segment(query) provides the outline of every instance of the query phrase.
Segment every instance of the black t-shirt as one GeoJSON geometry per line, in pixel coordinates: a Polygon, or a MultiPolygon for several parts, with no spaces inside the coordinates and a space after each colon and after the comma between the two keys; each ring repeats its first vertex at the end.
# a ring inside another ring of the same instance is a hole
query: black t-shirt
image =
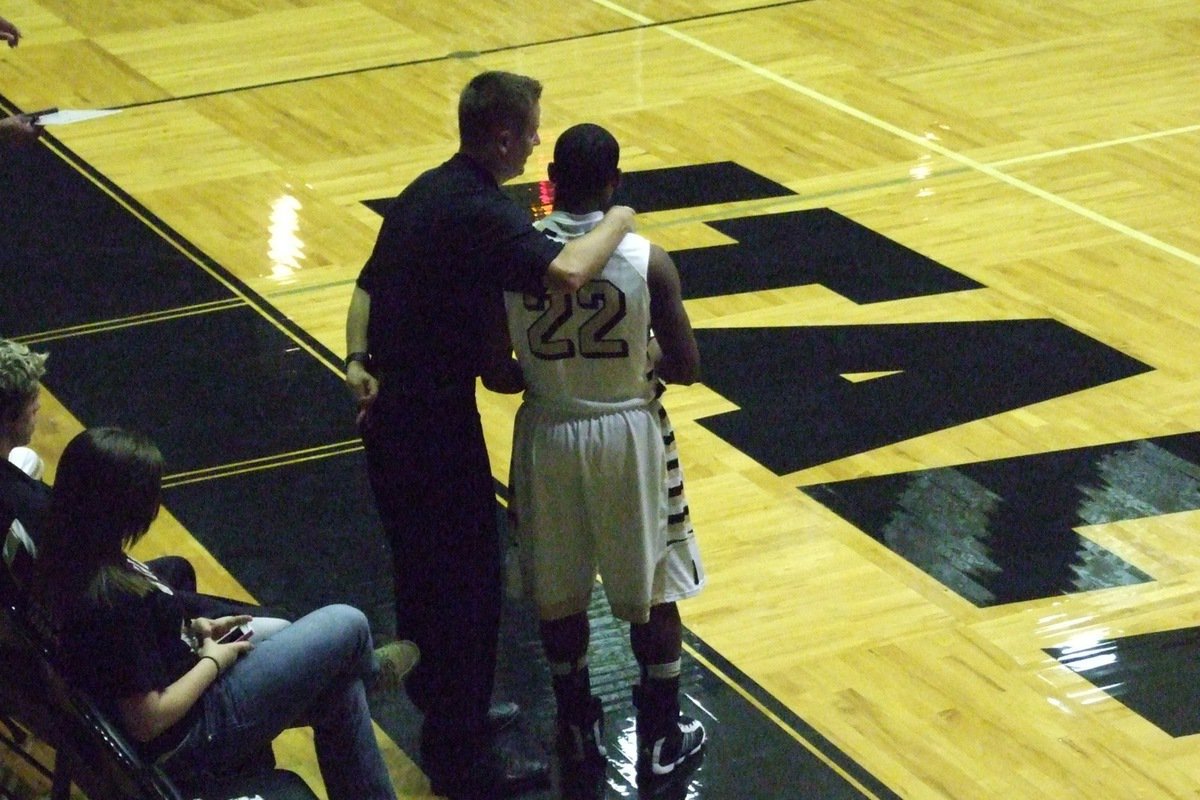
{"type": "MultiPolygon", "coordinates": [[[[176,596],[158,588],[152,588],[143,595],[121,591],[113,592],[109,603],[81,601],[63,624],[60,642],[62,660],[69,676],[98,702],[114,720],[120,720],[116,702],[121,698],[163,690],[195,666],[199,659],[181,635],[186,616],[176,596]]],[[[197,702],[180,721],[148,743],[137,743],[145,757],[153,759],[177,746],[202,712],[202,702],[197,702]]]]}
{"type": "Polygon", "coordinates": [[[489,304],[502,304],[502,289],[540,293],[545,271],[563,247],[532,227],[531,214],[506,195],[488,172],[461,153],[417,178],[388,207],[373,251],[357,282],[371,297],[368,335],[374,367],[386,387],[388,375],[400,376],[415,393],[452,385],[472,387],[480,368],[482,327],[489,304]]]}
{"type": "Polygon", "coordinates": [[[27,529],[39,528],[49,506],[51,490],[49,486],[31,477],[6,459],[0,459],[0,524],[5,532],[13,517],[20,519],[27,529]]]}
{"type": "MultiPolygon", "coordinates": [[[[6,459],[0,459],[0,541],[4,540],[14,518],[20,521],[25,531],[36,545],[50,504],[51,488],[44,483],[31,477],[6,459]]],[[[32,556],[23,548],[17,548],[12,554],[11,570],[18,579],[24,579],[32,562],[32,556]]]]}

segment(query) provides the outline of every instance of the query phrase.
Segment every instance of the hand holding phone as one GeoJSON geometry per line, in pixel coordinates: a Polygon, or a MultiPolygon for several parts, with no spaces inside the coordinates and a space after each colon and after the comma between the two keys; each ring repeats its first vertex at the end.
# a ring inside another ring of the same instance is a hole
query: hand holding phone
{"type": "Polygon", "coordinates": [[[219,644],[225,644],[247,640],[253,635],[253,630],[250,623],[244,623],[231,628],[215,641],[219,644]]]}

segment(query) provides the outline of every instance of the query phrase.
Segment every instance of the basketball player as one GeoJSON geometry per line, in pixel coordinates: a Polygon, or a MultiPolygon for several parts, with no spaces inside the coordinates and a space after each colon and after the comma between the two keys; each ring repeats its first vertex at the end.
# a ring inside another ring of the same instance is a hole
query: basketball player
{"type": "MultiPolygon", "coordinates": [[[[567,795],[592,796],[601,788],[605,762],[602,707],[590,688],[587,652],[589,636],[588,603],[598,569],[614,616],[631,623],[631,641],[642,679],[636,688],[639,787],[644,794],[666,784],[700,753],[706,736],[701,723],[679,713],[681,623],[676,601],[698,593],[705,579],[690,522],[672,428],[659,399],[665,381],[688,384],[699,378],[699,352],[682,300],[679,275],[667,252],[637,234],[627,234],[599,276],[576,291],[505,295],[509,330],[527,387],[515,424],[511,477],[513,496],[510,504],[522,566],[539,613],[541,638],[550,663],[558,715],[556,745],[567,795]]],[[[600,221],[620,180],[618,144],[610,133],[595,124],[570,127],[557,142],[549,174],[555,190],[555,212],[537,225],[554,240],[567,241],[584,234],[600,221]]]]}

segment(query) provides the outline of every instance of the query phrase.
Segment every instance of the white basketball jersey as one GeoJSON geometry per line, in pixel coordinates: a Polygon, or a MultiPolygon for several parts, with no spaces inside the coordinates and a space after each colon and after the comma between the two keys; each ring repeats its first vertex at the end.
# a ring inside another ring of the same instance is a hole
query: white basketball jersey
{"type": "MultiPolygon", "coordinates": [[[[641,405],[655,396],[647,350],[650,321],[650,299],[646,278],[651,244],[643,236],[627,233],[599,276],[573,294],[548,292],[539,297],[511,292],[505,292],[508,327],[527,386],[526,401],[583,412],[641,405]]],[[[602,211],[580,216],[557,211],[536,225],[560,242],[581,236],[596,226],[603,217],[602,211]]]]}

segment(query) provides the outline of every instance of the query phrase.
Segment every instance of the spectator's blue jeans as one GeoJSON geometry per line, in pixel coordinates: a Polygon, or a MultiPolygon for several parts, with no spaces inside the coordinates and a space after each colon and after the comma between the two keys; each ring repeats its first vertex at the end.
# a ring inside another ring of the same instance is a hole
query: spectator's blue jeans
{"type": "Polygon", "coordinates": [[[377,671],[368,621],[359,609],[344,605],[330,605],[310,613],[257,644],[214,683],[201,697],[204,712],[184,741],[162,764],[167,773],[186,786],[200,786],[229,774],[265,748],[282,730],[292,727],[313,726],[317,760],[330,800],[396,800],[392,784],[376,742],[364,687],[377,671]]]}

